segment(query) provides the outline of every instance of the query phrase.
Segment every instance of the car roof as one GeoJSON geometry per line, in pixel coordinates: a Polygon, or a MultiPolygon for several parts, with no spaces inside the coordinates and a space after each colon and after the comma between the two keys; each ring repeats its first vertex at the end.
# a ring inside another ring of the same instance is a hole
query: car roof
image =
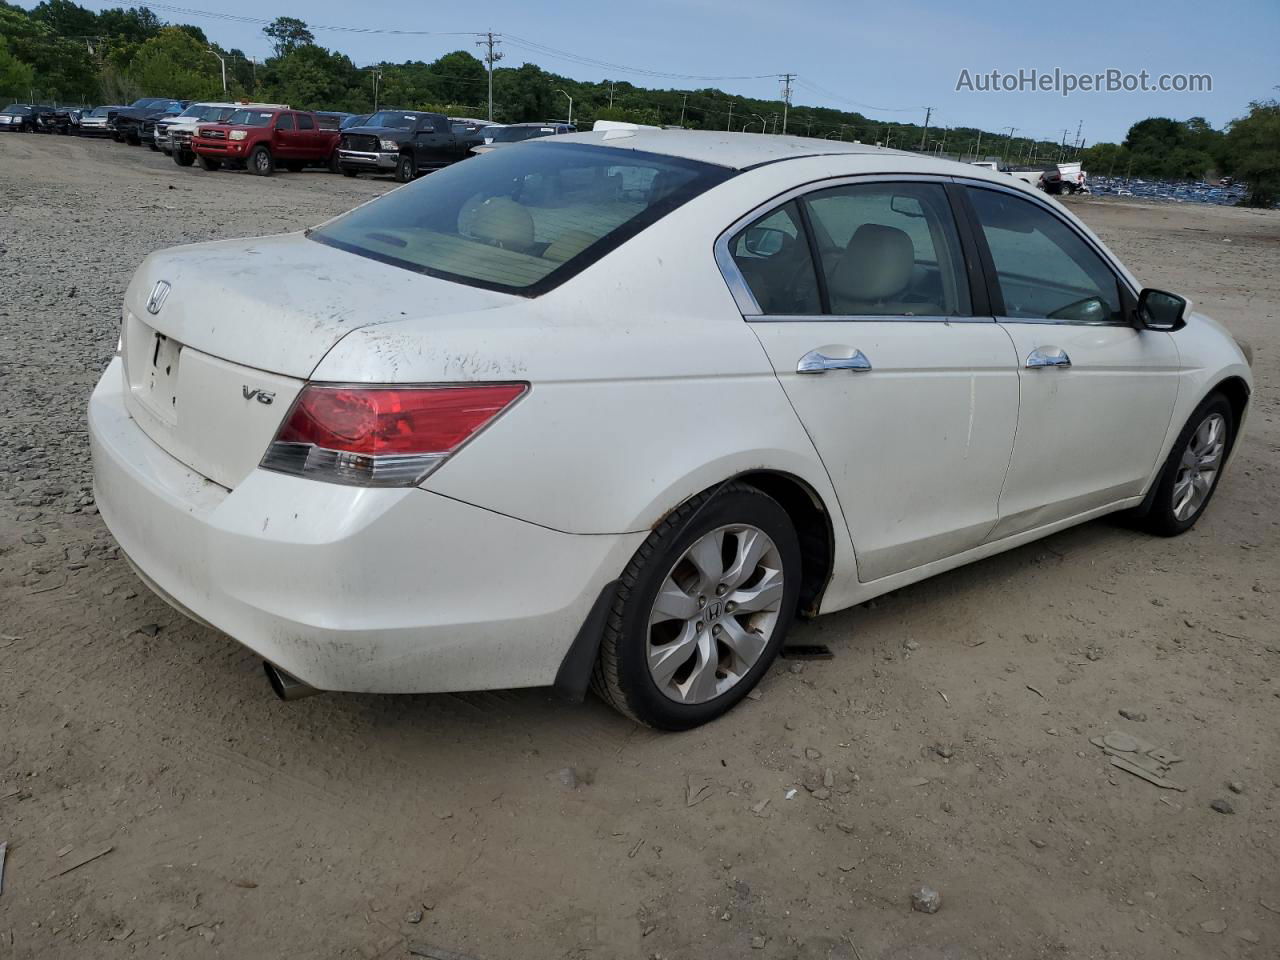
{"type": "Polygon", "coordinates": [[[874,145],[795,136],[686,130],[621,129],[568,134],[555,138],[556,145],[580,143],[634,150],[698,161],[741,170],[775,162],[816,156],[855,155],[890,157],[907,157],[936,164],[940,171],[952,173],[958,168],[982,172],[978,168],[907,152],[879,147],[874,145]]]}
{"type": "Polygon", "coordinates": [[[791,160],[842,157],[849,158],[848,173],[871,174],[878,173],[947,176],[987,181],[1016,190],[1035,193],[1034,189],[1024,181],[1005,173],[919,153],[879,147],[875,145],[801,137],[762,134],[640,128],[635,129],[595,131],[563,135],[538,141],[542,148],[551,149],[573,144],[588,144],[620,149],[628,149],[707,163],[741,171],[791,160]]]}

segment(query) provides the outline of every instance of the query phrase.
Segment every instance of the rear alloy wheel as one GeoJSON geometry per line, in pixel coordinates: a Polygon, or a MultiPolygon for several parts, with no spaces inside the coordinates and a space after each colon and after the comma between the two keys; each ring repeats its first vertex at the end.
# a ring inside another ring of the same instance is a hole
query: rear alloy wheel
{"type": "Polygon", "coordinates": [[[1234,416],[1230,405],[1222,394],[1215,393],[1206,399],[1192,415],[1175,442],[1158,480],[1149,512],[1141,521],[1141,526],[1158,536],[1175,536],[1189,530],[1203,513],[1215,491],[1234,438],[1234,416]]]}
{"type": "Polygon", "coordinates": [[[264,176],[271,176],[274,172],[274,160],[268,148],[264,146],[258,146],[253,151],[249,159],[249,168],[255,175],[264,176]]]}
{"type": "Polygon", "coordinates": [[[794,617],[800,584],[800,549],[797,534],[785,510],[773,498],[750,486],[734,483],[683,504],[647,538],[624,573],[606,627],[592,684],[599,695],[617,709],[644,724],[667,729],[689,729],[724,714],[750,691],[774,660],[794,617]]]}
{"type": "Polygon", "coordinates": [[[402,154],[399,159],[396,170],[396,179],[402,183],[407,183],[414,179],[416,172],[416,165],[413,157],[408,154],[402,154]]]}

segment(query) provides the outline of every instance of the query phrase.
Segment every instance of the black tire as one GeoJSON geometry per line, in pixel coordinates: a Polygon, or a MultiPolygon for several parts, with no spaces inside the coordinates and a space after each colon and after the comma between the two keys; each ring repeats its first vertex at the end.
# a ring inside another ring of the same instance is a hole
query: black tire
{"type": "Polygon", "coordinates": [[[1137,526],[1154,535],[1168,537],[1177,536],[1192,528],[1203,514],[1211,500],[1221,479],[1225,462],[1231,451],[1234,442],[1236,425],[1231,405],[1221,393],[1214,393],[1205,399],[1194,411],[1174,443],[1157,480],[1153,496],[1145,515],[1135,518],[1137,526]],[[1174,490],[1182,472],[1182,458],[1198,429],[1215,414],[1221,416],[1225,423],[1225,446],[1207,493],[1196,510],[1181,520],[1176,516],[1174,490]]]}
{"type": "Polygon", "coordinates": [[[353,168],[343,166],[345,167],[341,167],[341,172],[344,177],[355,178],[359,176],[359,171],[353,168]]]}
{"type": "Polygon", "coordinates": [[[252,173],[261,176],[270,176],[274,174],[275,170],[274,160],[269,149],[259,144],[252,152],[249,157],[249,168],[252,173]]]}
{"type": "Polygon", "coordinates": [[[171,154],[173,162],[177,165],[183,167],[191,167],[195,160],[195,156],[187,151],[174,149],[171,154]]]}
{"type": "Polygon", "coordinates": [[[699,495],[672,512],[647,538],[622,574],[616,596],[610,610],[592,678],[592,688],[607,704],[640,723],[667,730],[685,730],[704,724],[724,714],[749,693],[775,660],[794,618],[800,590],[801,555],[798,537],[790,517],[778,502],[756,488],[737,482],[699,495]],[[749,524],[765,532],[777,547],[782,562],[784,591],[773,634],[757,660],[734,686],[704,703],[684,704],[665,696],[651,676],[646,659],[650,611],[661,585],[688,548],[707,533],[730,524],[749,524]]]}
{"type": "Polygon", "coordinates": [[[204,170],[210,172],[215,172],[222,168],[222,162],[216,159],[202,156],[198,157],[200,167],[204,170]]]}
{"type": "Polygon", "coordinates": [[[160,152],[160,148],[153,140],[148,142],[148,147],[154,152],[160,152]]]}
{"type": "Polygon", "coordinates": [[[327,164],[329,172],[336,174],[341,172],[341,167],[339,161],[339,157],[336,148],[330,155],[327,164]]]}
{"type": "Polygon", "coordinates": [[[416,175],[416,164],[411,154],[401,154],[397,163],[396,172],[396,179],[401,183],[407,183],[413,180],[416,175]]]}

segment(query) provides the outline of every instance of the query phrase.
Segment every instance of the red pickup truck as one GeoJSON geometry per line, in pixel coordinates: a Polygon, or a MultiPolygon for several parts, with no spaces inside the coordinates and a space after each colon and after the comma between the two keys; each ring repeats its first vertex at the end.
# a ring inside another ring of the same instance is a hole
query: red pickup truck
{"type": "Polygon", "coordinates": [[[256,175],[268,176],[273,174],[278,164],[295,173],[310,165],[323,165],[334,171],[338,171],[337,152],[340,135],[335,118],[318,116],[310,112],[282,109],[245,109],[236,112],[219,124],[199,125],[191,145],[203,169],[213,171],[225,166],[240,168],[245,166],[256,175]]]}

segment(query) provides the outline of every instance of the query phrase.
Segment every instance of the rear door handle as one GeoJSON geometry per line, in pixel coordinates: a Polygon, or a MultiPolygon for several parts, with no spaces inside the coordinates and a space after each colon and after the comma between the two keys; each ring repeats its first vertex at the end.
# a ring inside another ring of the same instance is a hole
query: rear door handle
{"type": "Polygon", "coordinates": [[[1064,349],[1052,346],[1042,346],[1032,350],[1025,362],[1025,367],[1030,369],[1049,368],[1059,367],[1063,368],[1071,366],[1071,359],[1064,349]]]}
{"type": "Polygon", "coordinates": [[[800,359],[796,369],[797,374],[822,374],[834,370],[847,370],[853,372],[863,372],[872,370],[871,363],[861,350],[853,349],[849,356],[830,356],[818,350],[811,350],[800,359]]]}

